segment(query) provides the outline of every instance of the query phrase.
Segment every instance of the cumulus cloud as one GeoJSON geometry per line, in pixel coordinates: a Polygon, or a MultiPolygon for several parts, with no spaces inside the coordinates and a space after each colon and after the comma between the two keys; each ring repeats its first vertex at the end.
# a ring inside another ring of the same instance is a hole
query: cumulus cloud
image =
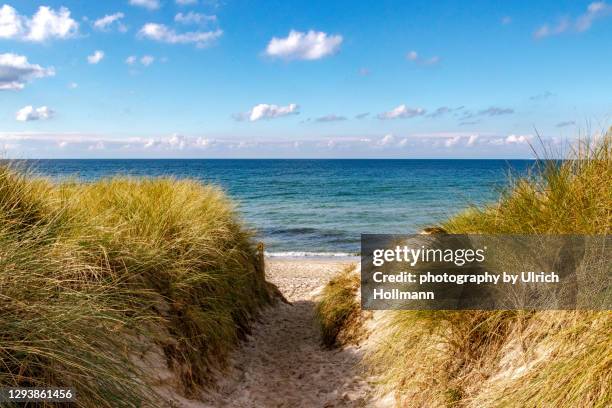
{"type": "Polygon", "coordinates": [[[291,30],[287,37],[281,38],[273,37],[268,44],[265,51],[266,55],[273,57],[289,60],[317,60],[337,53],[344,38],[339,35],[329,35],[324,32],[318,32],[311,30],[306,33],[293,30],[291,30]]]}
{"type": "Polygon", "coordinates": [[[440,62],[440,57],[436,56],[433,56],[428,58],[424,58],[420,56],[415,50],[409,52],[406,56],[407,59],[419,65],[427,66],[430,65],[434,65],[440,62]]]}
{"type": "Polygon", "coordinates": [[[92,55],[87,56],[87,60],[89,64],[97,64],[104,58],[105,54],[104,52],[100,50],[96,50],[92,55]]]}
{"type": "Polygon", "coordinates": [[[16,112],[15,120],[25,122],[29,121],[46,120],[50,119],[54,115],[54,111],[46,106],[35,108],[30,105],[24,107],[16,112]]]}
{"type": "Polygon", "coordinates": [[[207,15],[190,11],[191,12],[185,13],[180,12],[175,15],[174,20],[175,22],[187,25],[192,24],[203,24],[211,22],[217,22],[217,15],[207,15]]]}
{"type": "Polygon", "coordinates": [[[175,0],[176,4],[181,6],[194,5],[198,3],[198,0],[175,0]]]}
{"type": "Polygon", "coordinates": [[[106,31],[110,29],[115,23],[119,31],[123,32],[127,31],[127,27],[121,23],[121,19],[125,18],[124,17],[124,13],[118,12],[117,13],[106,15],[94,21],[93,26],[96,30],[106,31]]]}
{"type": "Polygon", "coordinates": [[[504,140],[505,144],[524,144],[529,143],[532,137],[529,135],[516,135],[512,134],[507,136],[504,140]]]}
{"type": "Polygon", "coordinates": [[[292,103],[285,106],[280,106],[272,104],[260,104],[256,105],[247,112],[234,116],[238,120],[247,120],[252,122],[264,119],[272,119],[290,115],[299,114],[299,105],[292,103]]]}
{"type": "Polygon", "coordinates": [[[53,68],[45,68],[37,64],[30,64],[25,56],[10,53],[0,54],[0,91],[5,90],[20,90],[24,88],[26,83],[34,79],[52,76],[56,73],[53,68]]]}
{"type": "Polygon", "coordinates": [[[390,119],[407,118],[411,118],[424,115],[426,111],[421,108],[412,108],[408,107],[404,104],[402,104],[389,111],[378,114],[378,118],[383,120],[390,119]]]}
{"type": "Polygon", "coordinates": [[[75,20],[71,18],[69,9],[62,7],[56,11],[50,7],[44,6],[39,7],[37,11],[31,18],[26,16],[20,15],[12,6],[5,4],[0,9],[0,39],[15,39],[24,41],[41,42],[54,38],[63,39],[74,37],[78,32],[79,25],[75,20]]]}
{"type": "Polygon", "coordinates": [[[315,119],[316,122],[327,122],[344,121],[348,119],[344,116],[340,116],[335,114],[329,114],[315,119]]]}
{"type": "Polygon", "coordinates": [[[133,55],[126,57],[125,63],[129,65],[134,65],[137,61],[137,57],[133,55]]]}
{"type": "Polygon", "coordinates": [[[159,0],[129,0],[129,4],[131,5],[145,8],[149,10],[155,10],[160,8],[160,4],[159,0]]]}
{"type": "Polygon", "coordinates": [[[219,29],[212,31],[198,31],[179,33],[163,24],[151,23],[146,23],[140,30],[138,34],[139,37],[161,42],[172,44],[186,44],[193,43],[200,47],[204,47],[212,42],[221,36],[223,32],[219,29]]]}
{"type": "Polygon", "coordinates": [[[589,4],[585,12],[573,19],[566,17],[559,19],[556,24],[552,24],[546,23],[539,27],[534,33],[534,38],[539,39],[561,34],[569,31],[578,32],[588,31],[596,20],[612,15],[612,6],[604,1],[597,1],[589,4]]]}

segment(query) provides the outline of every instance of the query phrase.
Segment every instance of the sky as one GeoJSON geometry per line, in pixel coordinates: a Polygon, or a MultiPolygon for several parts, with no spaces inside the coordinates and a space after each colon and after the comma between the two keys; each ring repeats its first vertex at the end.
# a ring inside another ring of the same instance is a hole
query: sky
{"type": "Polygon", "coordinates": [[[561,149],[568,140],[606,129],[612,123],[612,2],[567,0],[515,1],[297,1],[197,0],[16,1],[0,2],[0,152],[3,157],[22,158],[530,158],[538,137],[561,149]]]}

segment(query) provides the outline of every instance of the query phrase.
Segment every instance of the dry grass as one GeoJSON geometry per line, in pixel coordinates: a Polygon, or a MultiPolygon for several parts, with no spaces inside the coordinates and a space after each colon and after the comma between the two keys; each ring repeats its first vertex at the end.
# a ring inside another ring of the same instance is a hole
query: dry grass
{"type": "Polygon", "coordinates": [[[222,366],[229,350],[248,332],[249,322],[260,306],[270,301],[269,291],[249,233],[241,226],[231,203],[220,190],[194,182],[169,179],[140,180],[119,178],[88,184],[72,182],[56,185],[3,165],[0,169],[0,384],[26,386],[71,386],[77,389],[79,407],[162,405],[147,386],[145,375],[132,360],[140,352],[138,338],[146,338],[162,347],[169,364],[180,377],[185,394],[193,393],[207,383],[214,368],[222,366]]]}
{"type": "Polygon", "coordinates": [[[316,308],[316,319],[321,330],[323,343],[329,347],[333,347],[345,344],[356,343],[363,334],[362,321],[362,315],[359,303],[356,297],[360,287],[360,277],[354,265],[346,268],[329,282],[324,289],[316,308]]]}
{"type": "MultiPolygon", "coordinates": [[[[379,376],[381,391],[394,393],[398,407],[606,407],[612,405],[612,313],[577,311],[558,312],[507,311],[392,311],[386,314],[384,327],[377,327],[384,335],[366,359],[371,372],[379,376]]],[[[440,225],[449,233],[496,234],[564,233],[585,234],[609,234],[612,230],[612,129],[596,144],[579,143],[567,162],[542,161],[528,178],[513,180],[497,204],[483,208],[471,208],[440,225]]]]}

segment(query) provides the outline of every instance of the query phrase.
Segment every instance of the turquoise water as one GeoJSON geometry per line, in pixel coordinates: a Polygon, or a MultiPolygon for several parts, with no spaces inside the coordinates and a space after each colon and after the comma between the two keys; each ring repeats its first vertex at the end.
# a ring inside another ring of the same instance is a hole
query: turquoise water
{"type": "Polygon", "coordinates": [[[191,178],[219,184],[237,201],[244,220],[258,231],[258,238],[264,241],[270,253],[296,256],[316,253],[341,254],[359,252],[360,233],[411,233],[440,220],[471,204],[481,204],[495,200],[508,178],[508,171],[523,173],[534,162],[525,160],[249,160],[42,160],[29,163],[40,173],[56,178],[76,176],[87,181],[118,174],[127,174],[135,176],[155,176],[170,175],[180,178],[191,178]]]}

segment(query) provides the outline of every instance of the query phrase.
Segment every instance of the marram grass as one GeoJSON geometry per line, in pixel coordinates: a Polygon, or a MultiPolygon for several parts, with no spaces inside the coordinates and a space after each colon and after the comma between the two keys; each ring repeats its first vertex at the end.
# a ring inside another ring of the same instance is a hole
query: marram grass
{"type": "Polygon", "coordinates": [[[324,288],[319,301],[316,306],[315,317],[320,328],[321,328],[322,340],[327,347],[332,347],[348,343],[356,342],[363,333],[361,322],[362,318],[360,308],[358,303],[355,299],[360,286],[360,277],[355,271],[355,265],[346,268],[329,282],[324,288]]]}
{"type": "Polygon", "coordinates": [[[76,388],[80,407],[112,407],[165,406],[147,384],[147,374],[136,361],[146,345],[154,344],[163,350],[165,359],[180,379],[185,394],[193,393],[209,382],[213,370],[223,366],[227,354],[248,331],[249,321],[261,306],[271,300],[249,232],[242,227],[231,203],[219,189],[194,182],[169,179],[136,179],[118,178],[87,184],[68,182],[57,185],[2,164],[0,168],[0,386],[59,386],[76,388]]]}
{"type": "MultiPolygon", "coordinates": [[[[610,407],[612,403],[612,314],[608,311],[388,311],[374,347],[366,358],[366,367],[378,376],[381,393],[392,392],[398,407],[610,407]]],[[[448,233],[516,234],[544,233],[559,234],[610,234],[612,230],[612,129],[596,143],[580,142],[565,161],[541,161],[529,177],[514,179],[496,204],[482,208],[473,207],[441,224],[448,233]]],[[[335,287],[334,292],[343,293],[341,289],[335,287]]]]}

